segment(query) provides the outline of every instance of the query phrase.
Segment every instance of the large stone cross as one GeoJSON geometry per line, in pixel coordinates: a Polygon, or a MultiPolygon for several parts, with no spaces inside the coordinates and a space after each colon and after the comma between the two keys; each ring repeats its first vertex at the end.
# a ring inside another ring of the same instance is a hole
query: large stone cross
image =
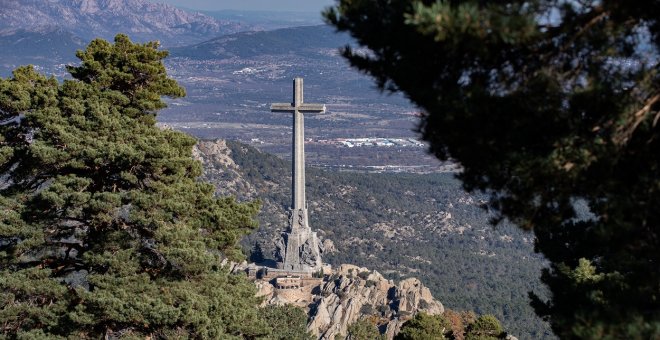
{"type": "Polygon", "coordinates": [[[295,78],[293,84],[293,103],[275,103],[271,105],[271,111],[278,112],[293,112],[293,137],[292,160],[292,203],[291,207],[294,213],[296,213],[301,210],[306,210],[305,183],[305,166],[304,143],[304,113],[324,113],[326,109],[325,104],[309,104],[303,102],[303,78],[295,78]]]}
{"type": "Polygon", "coordinates": [[[293,84],[293,103],[276,103],[271,105],[271,110],[275,112],[293,112],[292,179],[292,201],[289,222],[289,228],[288,232],[283,233],[281,241],[278,245],[278,257],[282,260],[277,267],[286,271],[301,272],[312,272],[320,270],[322,266],[319,243],[316,233],[309,227],[305,193],[304,120],[304,113],[325,113],[325,104],[307,104],[303,102],[303,78],[295,78],[293,84]]]}

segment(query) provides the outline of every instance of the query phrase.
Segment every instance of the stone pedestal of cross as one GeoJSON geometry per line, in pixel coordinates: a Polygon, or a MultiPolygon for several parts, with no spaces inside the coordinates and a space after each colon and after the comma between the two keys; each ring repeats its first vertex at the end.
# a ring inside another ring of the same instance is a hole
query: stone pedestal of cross
{"type": "Polygon", "coordinates": [[[294,271],[315,271],[320,269],[322,265],[317,236],[309,227],[305,193],[304,117],[304,113],[325,113],[325,104],[308,104],[303,102],[303,78],[295,78],[293,82],[293,103],[275,103],[271,105],[271,112],[293,112],[292,180],[292,201],[289,219],[289,229],[283,236],[280,252],[282,269],[294,271]]]}

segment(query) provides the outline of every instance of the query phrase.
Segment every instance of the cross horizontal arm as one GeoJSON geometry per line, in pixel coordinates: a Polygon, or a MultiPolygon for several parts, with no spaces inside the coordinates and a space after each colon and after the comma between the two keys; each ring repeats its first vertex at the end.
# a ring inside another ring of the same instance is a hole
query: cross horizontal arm
{"type": "Polygon", "coordinates": [[[325,113],[326,109],[326,108],[325,104],[309,104],[305,103],[298,106],[298,110],[304,112],[312,112],[325,113]]]}
{"type": "Polygon", "coordinates": [[[296,110],[303,112],[312,112],[325,113],[326,109],[325,104],[310,104],[306,103],[302,104],[297,107],[294,106],[290,103],[275,103],[270,106],[271,111],[277,111],[292,112],[296,110]]]}
{"type": "Polygon", "coordinates": [[[271,111],[282,111],[291,112],[295,111],[295,107],[290,103],[275,103],[270,106],[271,111]]]}

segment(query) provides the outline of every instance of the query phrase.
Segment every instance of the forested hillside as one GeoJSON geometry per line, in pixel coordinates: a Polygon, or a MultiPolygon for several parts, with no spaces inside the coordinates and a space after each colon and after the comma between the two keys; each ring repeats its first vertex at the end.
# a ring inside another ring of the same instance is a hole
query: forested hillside
{"type": "MultiPolygon", "coordinates": [[[[527,291],[542,291],[538,277],[544,260],[533,253],[533,236],[507,225],[500,225],[494,228],[488,224],[489,214],[482,207],[486,197],[465,192],[451,174],[441,173],[424,175],[330,172],[307,168],[307,197],[310,210],[310,224],[326,242],[325,261],[334,265],[349,263],[377,270],[393,280],[413,276],[422,280],[442,303],[454,310],[473,310],[481,314],[494,313],[510,332],[524,338],[551,338],[548,326],[541,322],[528,305],[527,291]]],[[[199,155],[203,160],[206,178],[214,183],[221,195],[235,194],[242,200],[260,199],[263,207],[259,217],[261,224],[259,230],[243,241],[248,253],[258,244],[267,257],[273,249],[273,239],[287,227],[286,210],[290,204],[290,163],[237,142],[208,141],[198,144],[199,155]]]]}

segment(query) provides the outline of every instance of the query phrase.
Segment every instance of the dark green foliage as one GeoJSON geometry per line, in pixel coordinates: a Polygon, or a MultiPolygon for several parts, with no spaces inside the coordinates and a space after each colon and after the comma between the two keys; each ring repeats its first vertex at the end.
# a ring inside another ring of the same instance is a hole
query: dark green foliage
{"type": "Polygon", "coordinates": [[[430,315],[423,313],[419,313],[413,318],[405,323],[400,332],[395,338],[397,340],[422,340],[426,339],[431,340],[441,340],[446,339],[445,335],[451,332],[451,324],[441,315],[430,315]]]}
{"type": "Polygon", "coordinates": [[[348,31],[369,54],[346,49],[343,55],[357,68],[373,76],[381,89],[402,92],[425,111],[418,126],[424,139],[430,142],[431,152],[441,159],[453,157],[465,168],[459,176],[467,190],[483,190],[491,195],[489,206],[503,217],[536,234],[536,247],[552,264],[541,276],[553,295],[547,300],[531,294],[537,314],[550,320],[556,334],[564,338],[656,338],[660,336],[660,232],[660,123],[660,52],[660,1],[573,1],[539,0],[528,1],[340,0],[336,7],[326,12],[326,19],[340,31],[348,31]],[[587,205],[588,214],[577,214],[576,205],[587,205]]]}
{"type": "Polygon", "coordinates": [[[262,319],[267,323],[272,330],[271,334],[265,339],[280,340],[311,340],[314,338],[307,330],[307,315],[303,309],[290,305],[269,305],[260,309],[259,314],[262,319]]]}
{"type": "Polygon", "coordinates": [[[364,318],[355,322],[348,327],[347,332],[346,340],[378,340],[382,338],[377,327],[371,319],[364,318]]]}
{"type": "Polygon", "coordinates": [[[396,340],[458,339],[475,340],[494,340],[506,337],[507,334],[503,331],[499,320],[491,315],[483,315],[476,319],[472,318],[473,314],[464,312],[462,315],[449,310],[442,315],[430,315],[423,313],[419,313],[413,318],[404,324],[399,334],[395,335],[396,340]],[[450,318],[454,318],[452,322],[450,318]]]}
{"type": "Polygon", "coordinates": [[[505,334],[503,331],[499,321],[495,317],[491,315],[483,315],[478,318],[472,323],[467,327],[465,338],[467,340],[495,340],[499,338],[504,338],[505,334]]]}
{"type": "Polygon", "coordinates": [[[185,94],[183,89],[166,75],[162,62],[168,53],[157,49],[158,43],[134,44],[124,35],[117,35],[114,44],[98,39],[77,54],[83,64],[68,68],[73,78],[62,83],[38,74],[31,66],[16,69],[12,78],[0,80],[0,320],[0,336],[30,338],[100,338],[104,337],[201,338],[229,338],[254,337],[267,334],[269,329],[257,316],[255,288],[245,277],[231,275],[219,265],[222,255],[236,260],[243,259],[237,241],[255,227],[256,203],[237,204],[232,198],[213,198],[213,187],[197,180],[201,172],[200,163],[192,159],[194,139],[181,133],[156,127],[156,112],[165,106],[160,96],[179,97],[185,94]]]}
{"type": "Polygon", "coordinates": [[[250,250],[250,254],[249,261],[253,263],[262,263],[265,259],[263,251],[261,246],[259,242],[255,242],[253,248],[250,250]]]}

